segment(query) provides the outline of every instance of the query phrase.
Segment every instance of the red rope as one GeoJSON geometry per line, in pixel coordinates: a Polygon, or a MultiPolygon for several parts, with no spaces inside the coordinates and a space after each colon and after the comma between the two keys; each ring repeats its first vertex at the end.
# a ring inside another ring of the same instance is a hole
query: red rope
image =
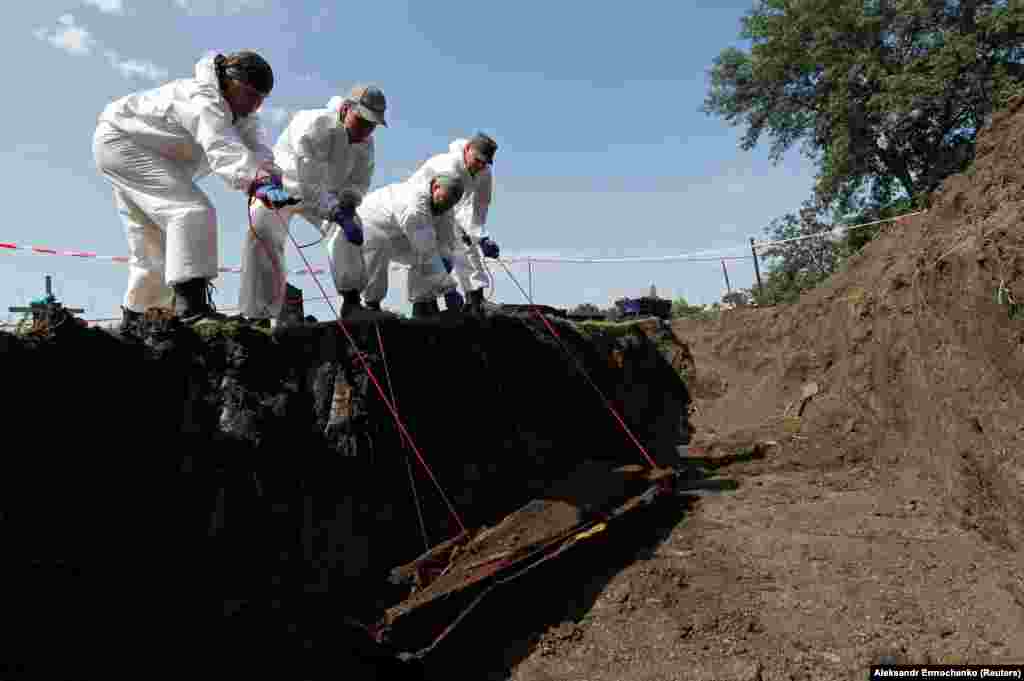
{"type": "MultiPolygon", "coordinates": [[[[256,200],[254,194],[249,195],[247,211],[250,230],[262,247],[273,267],[275,273],[274,282],[275,292],[271,301],[271,305],[280,297],[284,304],[296,304],[303,299],[287,299],[287,278],[278,260],[255,228],[252,213],[252,206],[256,200]]],[[[282,223],[286,232],[290,234],[287,223],[280,215],[274,212],[282,223]]]]}
{"type": "Polygon", "coordinates": [[[550,323],[536,307],[532,299],[519,283],[504,262],[498,260],[516,286],[521,291],[528,302],[531,310],[544,324],[562,348],[564,352],[574,360],[579,370],[586,380],[598,394],[621,428],[651,466],[653,468],[657,468],[656,463],[626,424],[621,416],[587,372],[577,356],[570,351],[557,332],[550,323]]]}
{"type": "MultiPolygon", "coordinates": [[[[336,322],[343,332],[350,344],[356,356],[377,390],[378,394],[389,410],[400,432],[416,456],[419,462],[434,484],[461,532],[467,532],[465,525],[411,436],[399,415],[395,406],[386,396],[382,387],[357,345],[353,337],[321,285],[309,262],[291,234],[284,219],[275,211],[274,213],[282,223],[289,238],[295,246],[330,308],[336,322]]],[[[251,199],[250,201],[250,222],[251,220],[251,199]]]]}

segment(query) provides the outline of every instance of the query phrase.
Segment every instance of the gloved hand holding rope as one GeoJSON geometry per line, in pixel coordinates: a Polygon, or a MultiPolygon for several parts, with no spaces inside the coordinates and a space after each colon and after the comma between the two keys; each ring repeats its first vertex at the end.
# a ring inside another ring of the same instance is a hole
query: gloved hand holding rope
{"type": "Polygon", "coordinates": [[[281,179],[273,175],[256,180],[253,185],[252,192],[252,196],[262,202],[265,207],[272,209],[278,209],[290,205],[298,204],[300,200],[290,196],[283,186],[281,179]]]}

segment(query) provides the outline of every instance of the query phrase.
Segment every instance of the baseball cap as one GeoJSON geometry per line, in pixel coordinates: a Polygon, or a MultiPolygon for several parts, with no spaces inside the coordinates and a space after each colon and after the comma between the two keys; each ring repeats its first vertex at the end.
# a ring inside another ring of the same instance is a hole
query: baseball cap
{"type": "Polygon", "coordinates": [[[348,98],[353,104],[358,115],[368,121],[387,127],[385,119],[386,101],[384,94],[378,87],[371,85],[358,85],[352,89],[348,98]]]}

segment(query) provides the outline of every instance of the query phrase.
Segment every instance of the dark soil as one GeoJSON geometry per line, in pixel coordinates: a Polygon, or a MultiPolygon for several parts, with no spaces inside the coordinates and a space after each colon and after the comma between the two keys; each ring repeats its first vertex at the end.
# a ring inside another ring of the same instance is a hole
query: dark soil
{"type": "Polygon", "coordinates": [[[363,628],[408,595],[408,587],[389,581],[390,571],[460,531],[449,504],[469,529],[494,525],[589,458],[608,468],[642,460],[580,368],[596,383],[654,458],[674,458],[674,446],[688,438],[686,388],[659,352],[642,334],[613,345],[627,360],[610,364],[605,351],[560,322],[561,346],[536,319],[502,314],[481,321],[446,315],[432,322],[397,320],[350,326],[359,349],[414,440],[419,453],[406,446],[387,405],[336,324],[289,327],[273,335],[228,323],[197,332],[156,315],[135,338],[69,324],[30,336],[0,335],[0,366],[8,385],[7,423],[22,442],[11,440],[0,462],[0,522],[3,528],[6,582],[0,678],[110,678],[152,672],[240,677],[259,673],[285,678],[417,679],[423,670],[394,658],[398,651],[375,643],[363,628]],[[650,394],[663,394],[657,426],[648,421],[650,394]],[[626,370],[645,387],[640,393],[620,390],[626,370]]]}

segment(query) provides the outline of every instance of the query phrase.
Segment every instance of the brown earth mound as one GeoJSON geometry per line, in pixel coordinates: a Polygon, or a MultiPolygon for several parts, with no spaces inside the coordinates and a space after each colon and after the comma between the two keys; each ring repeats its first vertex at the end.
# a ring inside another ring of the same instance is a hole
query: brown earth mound
{"type": "Polygon", "coordinates": [[[860,679],[877,660],[913,663],[1023,663],[1024,655],[1024,316],[1013,303],[1024,300],[1024,181],[1024,100],[1017,100],[981,134],[973,168],[947,180],[926,214],[892,224],[839,274],[789,308],[730,310],[715,322],[677,321],[673,331],[689,343],[697,369],[688,381],[695,403],[689,460],[719,479],[721,494],[702,488],[700,502],[654,551],[639,555],[606,585],[586,613],[570,613],[541,637],[512,677],[518,681],[550,679],[860,679]]]}

